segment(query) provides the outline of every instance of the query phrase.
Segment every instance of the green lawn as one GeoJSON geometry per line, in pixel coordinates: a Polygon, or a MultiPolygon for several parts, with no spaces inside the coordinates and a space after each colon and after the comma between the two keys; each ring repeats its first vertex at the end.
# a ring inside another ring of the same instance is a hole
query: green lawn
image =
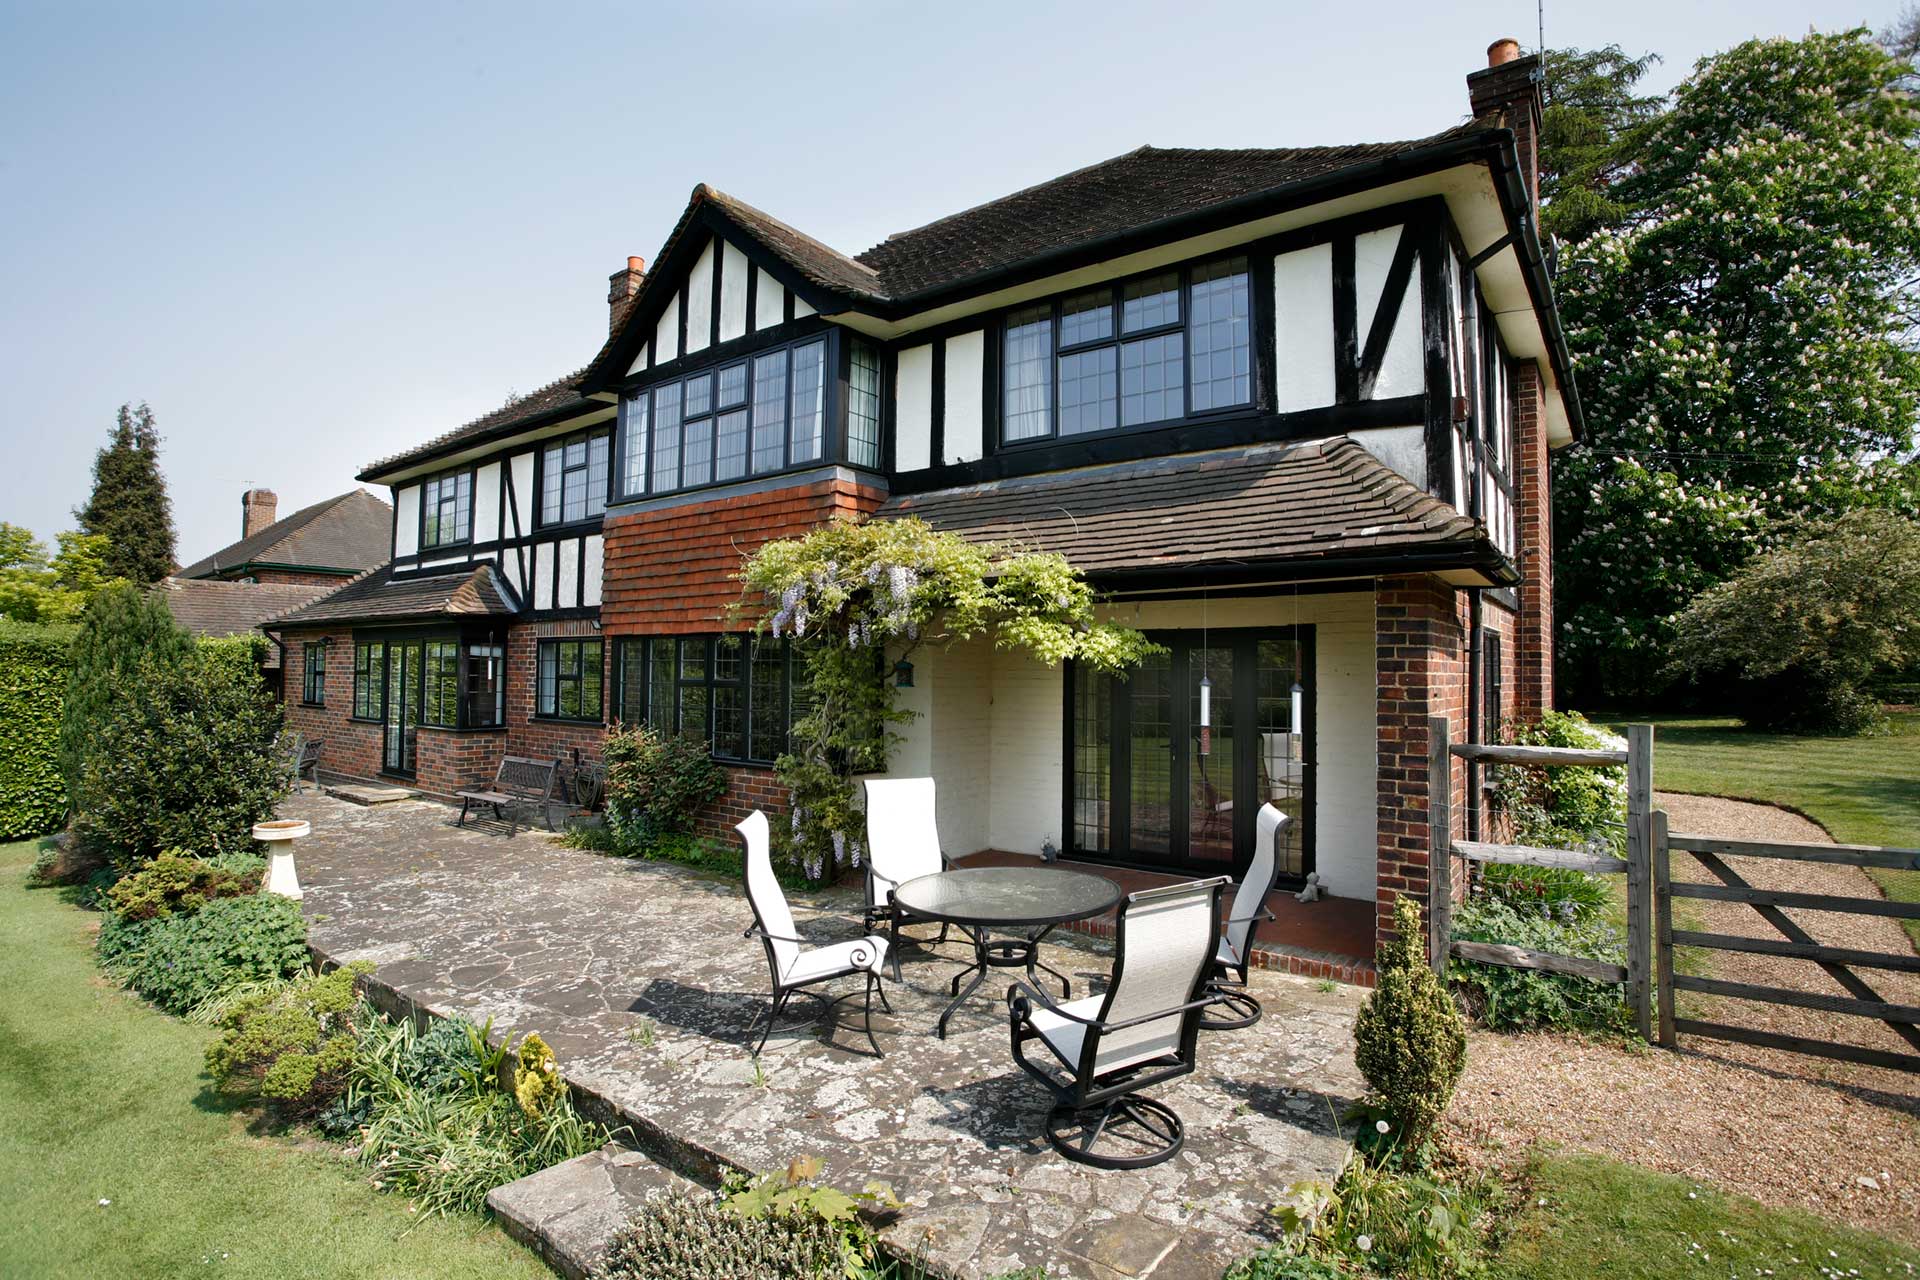
{"type": "Polygon", "coordinates": [[[1594,1156],[1549,1156],[1538,1162],[1528,1201],[1512,1223],[1491,1271],[1502,1280],[1665,1280],[1678,1276],[1909,1276],[1920,1263],[1920,1250],[1795,1211],[1774,1209],[1693,1183],[1594,1156]]]}
{"type": "MultiPolygon", "coordinates": [[[[1748,799],[1788,806],[1814,818],[1840,842],[1920,848],[1920,712],[1895,714],[1891,732],[1878,736],[1854,738],[1797,737],[1749,732],[1731,718],[1665,715],[1593,714],[1590,718],[1618,729],[1630,721],[1655,724],[1655,783],[1659,789],[1748,799]]],[[[1891,899],[1920,903],[1920,872],[1870,871],[1891,899]]],[[[1905,921],[1906,928],[1920,946],[1920,921],[1905,921]]]]}
{"type": "Polygon", "coordinates": [[[0,845],[0,948],[6,980],[0,999],[0,1187],[6,1188],[6,1210],[0,1214],[0,1271],[10,1277],[170,1277],[213,1268],[248,1277],[549,1277],[544,1265],[488,1223],[413,1218],[403,1200],[375,1192],[335,1155],[248,1133],[244,1117],[207,1093],[201,1055],[211,1033],[156,1012],[100,978],[89,950],[91,918],[51,890],[26,890],[23,879],[37,846],[27,842],[0,845]]]}

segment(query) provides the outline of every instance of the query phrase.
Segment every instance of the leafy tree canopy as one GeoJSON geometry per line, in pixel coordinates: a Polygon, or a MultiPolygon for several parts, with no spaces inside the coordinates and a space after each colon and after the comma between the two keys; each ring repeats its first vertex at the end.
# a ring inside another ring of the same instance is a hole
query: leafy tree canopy
{"type": "Polygon", "coordinates": [[[1562,240],[1580,241],[1602,227],[1620,224],[1630,211],[1617,188],[1637,170],[1637,148],[1665,102],[1660,96],[1637,93],[1636,86],[1658,58],[1654,53],[1633,57],[1614,44],[1598,50],[1560,49],[1546,52],[1544,102],[1540,142],[1541,228],[1562,240]]]}
{"type": "Polygon", "coordinates": [[[137,407],[122,405],[106,445],[98,451],[93,468],[93,488],[87,503],[74,512],[83,532],[106,538],[106,575],[147,587],[168,574],[174,566],[175,539],[170,500],[158,461],[160,439],[154,414],[144,402],[137,407]]]}
{"type": "Polygon", "coordinates": [[[1675,621],[1674,663],[1689,676],[1730,675],[1739,693],[1743,719],[1755,727],[1793,731],[1852,732],[1874,726],[1884,717],[1866,685],[1879,672],[1920,666],[1920,523],[1883,510],[1864,509],[1798,527],[1772,551],[1753,560],[1727,581],[1697,596],[1675,621]]]}
{"type": "Polygon", "coordinates": [[[22,622],[56,623],[73,621],[95,594],[117,582],[106,574],[107,543],[104,537],[69,531],[58,535],[59,550],[49,558],[46,546],[26,529],[0,521],[0,617],[22,622]]]}
{"type": "Polygon", "coordinates": [[[1895,90],[1908,67],[1859,31],[1752,41],[1703,61],[1634,145],[1634,168],[1613,189],[1630,210],[1620,225],[1596,231],[1571,254],[1558,283],[1587,417],[1588,439],[1555,459],[1554,489],[1563,681],[1575,697],[1635,697],[1657,691],[1673,612],[1771,545],[1791,519],[1873,505],[1912,510],[1920,496],[1920,469],[1914,461],[1920,379],[1909,306],[1920,267],[1920,164],[1915,117],[1895,90]]]}

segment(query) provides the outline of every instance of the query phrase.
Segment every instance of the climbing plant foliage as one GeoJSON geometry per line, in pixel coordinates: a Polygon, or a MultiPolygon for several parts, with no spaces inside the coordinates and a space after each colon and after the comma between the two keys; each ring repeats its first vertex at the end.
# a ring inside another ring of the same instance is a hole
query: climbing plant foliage
{"type": "Polygon", "coordinates": [[[855,774],[883,770],[899,727],[913,716],[896,705],[893,666],[924,647],[988,638],[1000,649],[1023,651],[1051,666],[1070,659],[1104,671],[1124,671],[1158,650],[1137,630],[1097,621],[1094,591],[1064,557],[977,545],[914,520],[832,522],[797,538],[768,542],[748,558],[739,576],[746,589],[746,608],[772,636],[792,638],[804,659],[804,690],[797,692],[790,752],[778,761],[778,775],[793,795],[791,821],[778,831],[782,851],[793,866],[818,881],[859,860],[861,829],[855,805],[855,774]]]}

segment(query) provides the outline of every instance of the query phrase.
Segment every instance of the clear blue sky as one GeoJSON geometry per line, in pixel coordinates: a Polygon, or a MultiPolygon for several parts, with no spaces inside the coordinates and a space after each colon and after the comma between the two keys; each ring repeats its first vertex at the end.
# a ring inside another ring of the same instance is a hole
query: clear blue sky
{"type": "MultiPolygon", "coordinates": [[[[850,253],[933,218],[1138,145],[1271,146],[1420,137],[1465,117],[1464,78],[1500,34],[1534,45],[1534,3],[1145,3],[685,4],[116,4],[0,2],[0,518],[52,537],[86,496],[91,458],[121,401],[150,401],[159,418],[183,561],[198,558],[239,536],[238,494],[251,483],[277,490],[283,513],[349,488],[360,465],[444,431],[583,364],[605,336],[605,278],[632,253],[653,258],[696,182],[708,181],[850,253]]],[[[1548,0],[1547,42],[1659,51],[1663,89],[1703,55],[1751,36],[1892,20],[1900,0],[1618,0],[1604,5],[1548,0]]]]}

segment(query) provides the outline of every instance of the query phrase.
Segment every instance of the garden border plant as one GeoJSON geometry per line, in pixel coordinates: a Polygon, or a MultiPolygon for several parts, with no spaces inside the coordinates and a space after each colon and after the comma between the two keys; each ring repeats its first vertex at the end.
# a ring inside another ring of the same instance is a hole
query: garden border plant
{"type": "Polygon", "coordinates": [[[804,659],[806,712],[791,725],[792,750],[779,758],[775,771],[792,796],[790,821],[773,828],[781,859],[814,883],[832,878],[862,856],[855,777],[882,769],[912,714],[897,707],[893,668],[926,644],[949,645],[988,636],[999,649],[1021,650],[1051,666],[1069,658],[1105,672],[1125,671],[1160,649],[1137,630],[1097,620],[1094,591],[1063,556],[973,544],[956,533],[934,530],[916,517],[897,520],[835,520],[798,537],[770,541],[749,555],[739,574],[747,598],[741,607],[772,637],[791,639],[804,659]]]}

